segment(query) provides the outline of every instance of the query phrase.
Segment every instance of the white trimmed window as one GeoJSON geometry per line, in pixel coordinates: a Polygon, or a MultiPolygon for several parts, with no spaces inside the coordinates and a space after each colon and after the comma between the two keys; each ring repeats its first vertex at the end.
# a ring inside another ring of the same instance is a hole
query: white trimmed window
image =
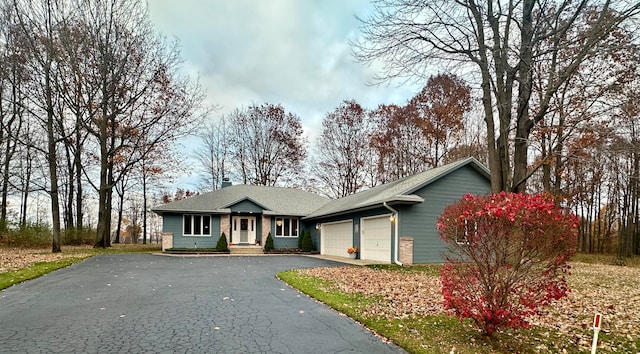
{"type": "Polygon", "coordinates": [[[294,218],[275,218],[276,232],[276,237],[298,237],[298,219],[294,218]]]}
{"type": "Polygon", "coordinates": [[[183,215],[183,236],[210,236],[210,229],[211,219],[210,215],[183,215]]]}
{"type": "Polygon", "coordinates": [[[476,236],[477,232],[477,222],[473,222],[473,224],[469,225],[468,221],[464,219],[464,229],[462,235],[458,234],[456,234],[456,243],[460,245],[469,245],[471,236],[476,236]]]}

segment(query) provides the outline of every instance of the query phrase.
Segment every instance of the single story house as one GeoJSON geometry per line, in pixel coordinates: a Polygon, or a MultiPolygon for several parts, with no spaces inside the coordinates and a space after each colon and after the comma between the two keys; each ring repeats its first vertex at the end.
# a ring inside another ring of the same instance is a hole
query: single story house
{"type": "Polygon", "coordinates": [[[490,175],[488,169],[474,158],[468,158],[407,177],[338,199],[332,200],[307,191],[291,188],[240,185],[226,186],[218,190],[156,207],[152,210],[163,217],[163,233],[172,236],[172,247],[178,248],[205,247],[215,247],[221,232],[227,236],[227,240],[235,246],[263,244],[269,232],[273,235],[275,248],[296,248],[301,230],[309,230],[316,248],[321,254],[348,258],[347,248],[358,247],[358,258],[383,263],[428,263],[441,262],[445,244],[440,240],[435,222],[446,206],[458,200],[466,193],[479,195],[490,193],[490,175]]]}

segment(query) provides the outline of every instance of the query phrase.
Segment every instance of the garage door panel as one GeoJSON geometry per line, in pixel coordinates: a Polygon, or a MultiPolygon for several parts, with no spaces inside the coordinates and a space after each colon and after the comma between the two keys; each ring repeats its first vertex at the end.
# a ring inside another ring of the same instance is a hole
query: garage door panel
{"type": "Polygon", "coordinates": [[[321,254],[326,255],[331,255],[345,257],[347,256],[346,250],[353,246],[352,220],[343,222],[322,225],[321,234],[321,254]]]}
{"type": "Polygon", "coordinates": [[[361,240],[361,253],[360,255],[362,259],[379,261],[389,263],[391,259],[391,223],[388,216],[375,218],[362,219],[361,223],[362,227],[361,240]]]}

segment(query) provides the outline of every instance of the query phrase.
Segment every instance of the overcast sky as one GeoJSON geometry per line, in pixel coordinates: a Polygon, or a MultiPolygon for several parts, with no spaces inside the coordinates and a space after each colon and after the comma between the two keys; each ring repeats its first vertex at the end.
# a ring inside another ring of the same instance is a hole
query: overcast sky
{"type": "Polygon", "coordinates": [[[369,0],[233,0],[150,0],[150,11],[153,24],[160,33],[180,41],[185,70],[191,75],[198,76],[207,93],[209,103],[221,105],[218,115],[255,103],[280,103],[288,110],[300,116],[307,127],[317,126],[326,112],[333,110],[344,99],[355,99],[364,106],[372,108],[381,103],[403,103],[417,91],[416,87],[399,87],[395,84],[378,87],[367,86],[375,70],[355,62],[348,41],[356,38],[359,34],[358,22],[355,16],[367,16],[372,9],[369,0]]]}
{"type": "Polygon", "coordinates": [[[302,120],[306,135],[312,140],[319,134],[322,117],[346,99],[354,99],[367,108],[373,108],[382,103],[404,103],[418,91],[419,87],[400,87],[396,84],[377,86],[369,86],[375,70],[354,61],[349,41],[359,37],[359,23],[355,16],[366,17],[373,10],[369,0],[179,0],[151,0],[149,4],[152,22],[157,31],[168,37],[179,39],[185,69],[188,74],[199,78],[207,93],[207,101],[220,107],[214,117],[254,103],[260,104],[266,102],[283,105],[287,111],[297,114],[302,120]]]}

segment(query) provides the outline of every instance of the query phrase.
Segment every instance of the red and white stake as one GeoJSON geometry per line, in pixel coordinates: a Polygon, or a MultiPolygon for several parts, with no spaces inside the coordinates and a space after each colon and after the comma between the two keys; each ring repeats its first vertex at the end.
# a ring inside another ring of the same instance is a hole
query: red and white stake
{"type": "Polygon", "coordinates": [[[600,313],[596,313],[594,319],[593,325],[594,331],[594,335],[593,339],[592,344],[591,354],[596,354],[598,336],[601,326],[602,315],[600,313]]]}

